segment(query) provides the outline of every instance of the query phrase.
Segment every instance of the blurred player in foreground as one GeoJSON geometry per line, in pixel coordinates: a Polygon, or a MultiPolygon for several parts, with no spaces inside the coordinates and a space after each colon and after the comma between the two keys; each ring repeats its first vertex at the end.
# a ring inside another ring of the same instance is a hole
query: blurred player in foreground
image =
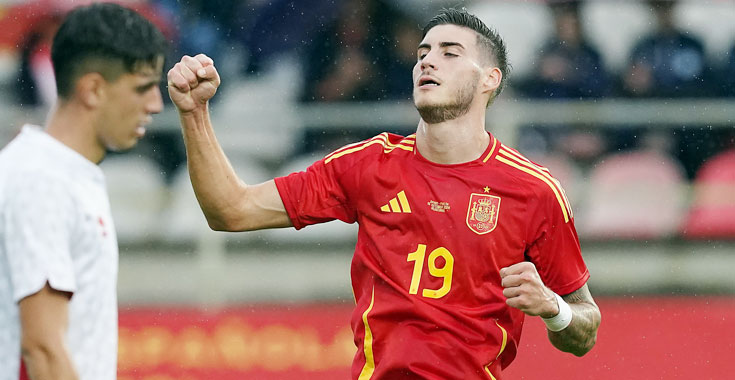
{"type": "Polygon", "coordinates": [[[144,134],[152,114],[160,112],[163,106],[159,85],[161,79],[166,42],[158,29],[134,11],[114,4],[96,4],[71,10],[54,38],[51,52],[59,100],[44,129],[28,125],[0,154],[0,380],[30,379],[35,380],[113,380],[117,372],[117,289],[118,249],[103,173],[97,165],[109,150],[120,151],[132,148],[144,134]],[[21,368],[21,355],[25,370],[21,368]]]}
{"type": "Polygon", "coordinates": [[[586,285],[589,274],[583,261],[568,202],[558,182],[545,169],[531,162],[484,130],[486,108],[502,90],[508,70],[505,48],[501,38],[474,16],[460,10],[445,10],[428,23],[418,50],[413,75],[415,104],[421,117],[416,134],[406,137],[383,133],[371,139],[343,147],[303,171],[257,185],[246,185],[237,177],[216,140],[209,117],[208,102],[221,82],[212,60],[203,55],[182,58],[168,73],[169,93],[179,111],[187,148],[190,175],[199,203],[213,230],[239,231],[292,226],[298,228],[335,219],[360,225],[351,271],[356,305],[351,322],[358,351],[351,367],[353,379],[500,379],[501,371],[514,359],[525,315],[544,317],[551,342],[561,350],[582,356],[593,347],[601,315],[586,285]]]}

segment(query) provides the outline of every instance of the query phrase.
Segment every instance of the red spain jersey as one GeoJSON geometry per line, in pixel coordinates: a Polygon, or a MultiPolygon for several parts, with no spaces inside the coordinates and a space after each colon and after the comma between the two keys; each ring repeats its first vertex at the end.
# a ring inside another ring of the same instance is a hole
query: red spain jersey
{"type": "Polygon", "coordinates": [[[351,324],[358,350],[352,365],[352,377],[357,380],[376,379],[500,379],[500,373],[515,357],[524,317],[523,312],[505,305],[499,269],[526,260],[534,263],[546,285],[560,295],[569,294],[585,284],[589,274],[582,257],[570,207],[562,188],[546,169],[535,164],[501,143],[491,135],[489,147],[478,159],[464,164],[444,165],[433,163],[422,157],[415,147],[415,135],[405,137],[384,133],[369,140],[343,147],[315,163],[305,171],[275,179],[278,190],[295,228],[336,219],[359,224],[358,238],[351,268],[352,283],[356,302],[351,324]]]}

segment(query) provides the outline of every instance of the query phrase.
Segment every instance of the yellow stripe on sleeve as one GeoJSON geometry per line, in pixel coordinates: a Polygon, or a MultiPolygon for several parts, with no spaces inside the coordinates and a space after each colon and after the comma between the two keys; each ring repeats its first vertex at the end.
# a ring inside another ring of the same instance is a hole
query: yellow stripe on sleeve
{"type": "Polygon", "coordinates": [[[537,165],[530,161],[526,158],[517,153],[514,153],[505,149],[501,147],[498,154],[502,154],[518,163],[531,169],[534,169],[540,174],[553,183],[558,190],[565,205],[570,215],[572,215],[572,205],[570,204],[564,189],[556,178],[552,177],[548,169],[537,165]]]}
{"type": "Polygon", "coordinates": [[[569,201],[565,191],[561,184],[558,180],[554,179],[555,182],[559,188],[562,196],[568,208],[569,213],[572,218],[574,217],[573,210],[570,201],[569,201]]]}
{"type": "Polygon", "coordinates": [[[566,208],[570,215],[572,215],[572,209],[570,203],[567,198],[563,188],[557,179],[553,178],[550,173],[546,168],[539,166],[517,153],[501,148],[498,154],[502,154],[520,164],[531,169],[533,169],[547,179],[553,184],[558,191],[558,194],[560,194],[566,208]]]}
{"type": "Polygon", "coordinates": [[[519,160],[523,161],[540,170],[548,174],[551,174],[548,168],[538,165],[533,162],[516,151],[508,147],[501,143],[501,148],[503,151],[503,153],[510,157],[513,157],[519,160]]]}
{"type": "Polygon", "coordinates": [[[547,184],[551,188],[557,199],[562,210],[565,222],[565,223],[569,221],[569,217],[565,203],[559,192],[552,182],[544,176],[537,171],[523,166],[497,154],[496,158],[497,160],[522,171],[527,173],[541,180],[547,184]]]}
{"type": "Polygon", "coordinates": [[[334,159],[362,150],[369,146],[376,144],[380,144],[385,146],[385,142],[383,140],[376,138],[362,145],[352,148],[344,150],[337,152],[330,156],[325,160],[325,163],[328,163],[334,159]]]}
{"type": "Polygon", "coordinates": [[[365,140],[346,145],[328,154],[325,158],[329,158],[329,157],[342,152],[348,149],[361,146],[369,142],[377,139],[381,137],[384,133],[381,133],[381,134],[372,138],[365,140]]]}
{"type": "Polygon", "coordinates": [[[411,152],[414,150],[415,141],[411,139],[406,138],[395,144],[391,143],[388,138],[388,134],[384,132],[364,142],[349,145],[326,156],[325,163],[326,164],[337,158],[360,151],[374,144],[379,144],[383,146],[384,153],[389,153],[396,149],[400,149],[411,152]]]}

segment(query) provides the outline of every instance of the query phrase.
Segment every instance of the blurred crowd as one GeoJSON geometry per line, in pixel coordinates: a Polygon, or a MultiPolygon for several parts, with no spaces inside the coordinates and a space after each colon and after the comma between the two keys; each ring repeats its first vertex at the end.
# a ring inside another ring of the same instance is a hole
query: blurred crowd
{"type": "MultiPolygon", "coordinates": [[[[298,99],[303,102],[383,101],[410,101],[412,86],[409,74],[414,63],[416,46],[420,40],[420,27],[425,21],[423,12],[413,12],[399,2],[380,0],[304,0],[300,1],[280,0],[266,2],[255,0],[152,0],[129,2],[151,18],[162,28],[172,44],[170,62],[185,54],[207,53],[228,77],[259,75],[274,57],[289,53],[299,55],[303,81],[298,99]]],[[[626,66],[618,72],[609,71],[596,46],[586,37],[580,18],[583,1],[548,0],[547,4],[554,23],[553,32],[537,51],[532,72],[520,78],[510,78],[514,96],[538,99],[658,98],[735,97],[735,43],[719,62],[711,62],[699,37],[676,26],[673,16],[677,1],[643,1],[650,10],[655,26],[650,34],[640,38],[630,51],[626,66]]],[[[48,60],[50,40],[61,14],[73,3],[65,0],[33,0],[6,7],[4,24],[12,23],[12,7],[28,7],[33,17],[14,43],[19,51],[19,62],[12,100],[24,106],[47,106],[54,101],[53,74],[48,60]]],[[[681,133],[669,143],[679,148],[677,154],[690,176],[707,156],[732,144],[732,133],[721,131],[713,133],[681,133]],[[696,150],[687,149],[686,141],[698,141],[696,150]]],[[[369,136],[377,131],[367,130],[340,132],[306,130],[300,153],[321,149],[330,149],[349,141],[369,136]]],[[[629,130],[600,134],[598,145],[615,150],[635,145],[639,130],[629,130]]],[[[538,125],[535,133],[542,135],[548,149],[561,142],[538,125]]],[[[171,165],[180,164],[172,157],[181,155],[180,149],[174,149],[170,156],[158,159],[171,165]]],[[[412,126],[396,126],[395,132],[409,133],[412,126]]],[[[579,148],[585,152],[600,153],[592,148],[579,148]]]]}
{"type": "MultiPolygon", "coordinates": [[[[674,19],[674,11],[679,2],[672,0],[645,0],[644,3],[654,17],[652,21],[655,26],[649,34],[643,36],[632,46],[625,67],[618,73],[607,70],[598,50],[585,35],[580,18],[583,1],[550,1],[548,5],[554,21],[554,32],[538,51],[533,74],[515,83],[520,96],[537,99],[595,99],[609,97],[635,99],[710,98],[735,96],[735,44],[726,52],[720,53],[727,58],[713,61],[706,54],[703,42],[694,34],[677,26],[674,19]]],[[[555,136],[544,126],[538,126],[534,132],[542,135],[546,143],[567,152],[579,161],[589,158],[597,158],[606,153],[630,149],[655,147],[677,156],[690,178],[707,158],[719,152],[735,146],[732,128],[712,129],[701,126],[690,126],[684,130],[665,132],[632,125],[602,131],[585,128],[582,136],[573,129],[555,136]]]]}
{"type": "MultiPolygon", "coordinates": [[[[304,103],[321,102],[410,101],[412,89],[410,71],[416,60],[415,53],[427,15],[401,2],[382,0],[272,0],[158,0],[128,2],[155,21],[172,43],[168,67],[183,54],[205,53],[214,58],[224,76],[252,77],[260,75],[274,58],[286,54],[296,55],[301,67],[301,90],[295,99],[304,103]]],[[[607,98],[694,98],[735,97],[735,44],[715,62],[706,54],[702,41],[694,34],[677,26],[673,17],[677,2],[641,0],[649,10],[654,27],[631,47],[625,67],[621,70],[609,71],[596,45],[586,36],[580,19],[585,1],[547,0],[548,9],[553,19],[553,32],[537,50],[532,71],[521,77],[512,77],[510,96],[529,99],[578,100],[607,98]]],[[[520,148],[532,151],[560,153],[580,162],[608,153],[639,147],[656,140],[655,146],[667,150],[679,159],[690,179],[707,158],[734,145],[732,128],[709,129],[696,126],[667,132],[656,131],[648,139],[649,131],[639,125],[596,130],[590,126],[549,129],[540,124],[526,127],[520,148]]],[[[13,101],[22,106],[47,106],[54,101],[53,74],[48,60],[50,40],[61,14],[74,2],[66,0],[32,0],[5,5],[0,25],[18,29],[14,8],[32,8],[18,37],[6,36],[4,43],[17,46],[19,63],[11,88],[13,101]]],[[[351,128],[347,119],[343,129],[305,129],[297,154],[333,149],[345,143],[374,135],[378,130],[351,128]]],[[[178,135],[170,131],[158,131],[147,141],[149,154],[160,164],[165,173],[172,173],[183,161],[183,146],[178,135]]],[[[395,126],[391,132],[410,133],[414,126],[395,126]]],[[[232,81],[223,81],[224,91],[232,81]]]]}

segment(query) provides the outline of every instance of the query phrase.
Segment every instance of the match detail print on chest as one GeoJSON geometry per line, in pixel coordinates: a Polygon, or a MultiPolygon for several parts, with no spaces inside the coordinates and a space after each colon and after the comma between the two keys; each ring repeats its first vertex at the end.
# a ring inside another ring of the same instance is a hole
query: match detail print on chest
{"type": "Polygon", "coordinates": [[[390,194],[395,194],[386,203],[382,203],[379,207],[381,213],[394,214],[408,214],[419,212],[426,216],[455,212],[462,208],[464,202],[457,201],[468,195],[465,225],[473,232],[479,235],[483,235],[491,232],[497,227],[500,211],[501,197],[494,194],[488,185],[471,192],[476,189],[469,188],[470,193],[466,195],[455,194],[445,197],[439,197],[435,194],[429,195],[430,199],[420,201],[413,197],[410,190],[402,189],[393,190],[390,194]],[[452,211],[453,203],[456,211],[452,211]]]}

